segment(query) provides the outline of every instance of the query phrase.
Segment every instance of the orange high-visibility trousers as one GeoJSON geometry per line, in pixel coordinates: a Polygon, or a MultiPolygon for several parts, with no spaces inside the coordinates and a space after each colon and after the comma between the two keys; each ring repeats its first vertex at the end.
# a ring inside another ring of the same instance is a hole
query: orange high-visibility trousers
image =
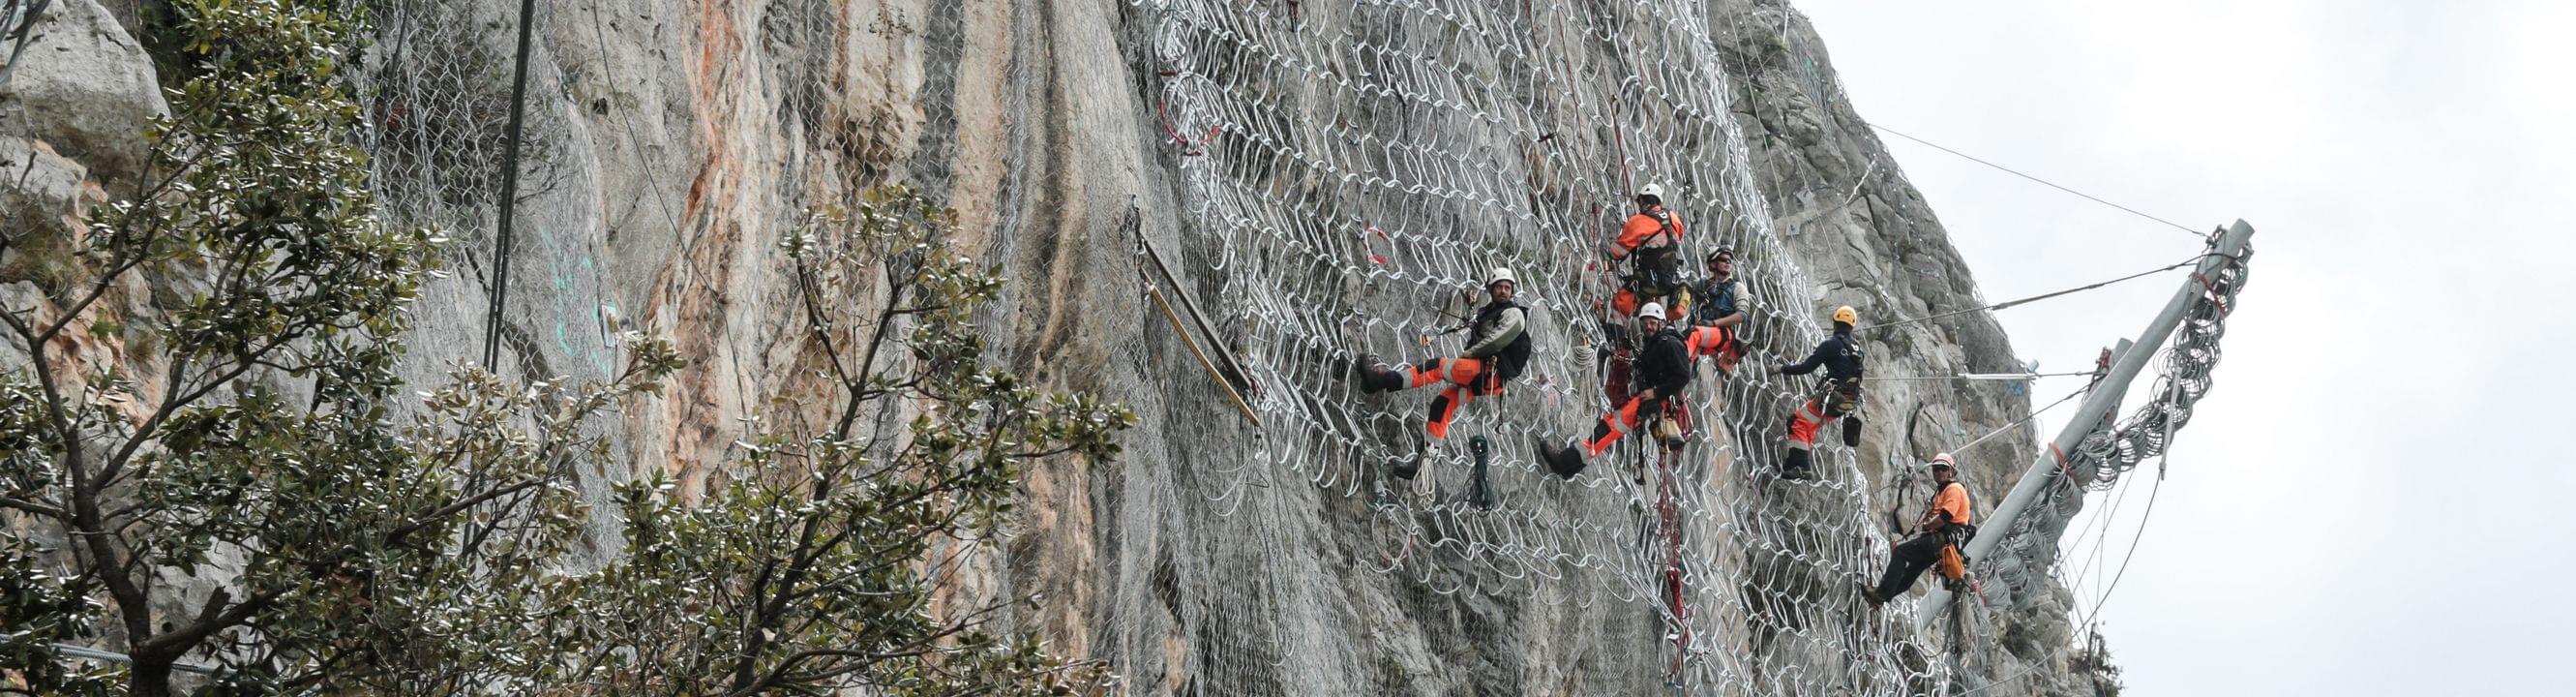
{"type": "Polygon", "coordinates": [[[1487,377],[1486,360],[1471,358],[1429,358],[1417,366],[1408,364],[1405,369],[1408,387],[1420,387],[1441,383],[1450,384],[1431,402],[1425,428],[1432,438],[1445,438],[1450,425],[1464,405],[1478,395],[1500,393],[1498,384],[1490,391],[1479,385],[1487,377]]]}
{"type": "Polygon", "coordinates": [[[1789,447],[1802,450],[1812,449],[1817,438],[1824,426],[1833,422],[1837,417],[1825,415],[1825,409],[1819,400],[1810,399],[1795,410],[1791,417],[1789,433],[1789,447]]]}
{"type": "Polygon", "coordinates": [[[1591,439],[1584,442],[1584,450],[1587,456],[1596,457],[1605,452],[1620,439],[1636,428],[1640,422],[1640,413],[1644,406],[1644,400],[1631,396],[1620,408],[1604,413],[1591,439]]]}
{"type": "Polygon", "coordinates": [[[1692,359],[1716,355],[1719,371],[1729,374],[1742,357],[1742,348],[1735,338],[1732,327],[1697,327],[1685,334],[1685,344],[1692,359]]]}

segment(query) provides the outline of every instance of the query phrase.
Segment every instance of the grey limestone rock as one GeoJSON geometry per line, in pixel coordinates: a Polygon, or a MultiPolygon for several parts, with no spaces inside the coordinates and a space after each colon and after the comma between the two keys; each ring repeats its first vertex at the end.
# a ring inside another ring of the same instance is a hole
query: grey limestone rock
{"type": "Polygon", "coordinates": [[[140,46],[97,0],[54,0],[31,29],[30,39],[16,64],[8,66],[9,80],[0,89],[0,135],[44,140],[58,152],[88,166],[92,176],[114,187],[129,185],[139,174],[147,151],[144,136],[152,118],[169,114],[151,63],[140,46]]]}

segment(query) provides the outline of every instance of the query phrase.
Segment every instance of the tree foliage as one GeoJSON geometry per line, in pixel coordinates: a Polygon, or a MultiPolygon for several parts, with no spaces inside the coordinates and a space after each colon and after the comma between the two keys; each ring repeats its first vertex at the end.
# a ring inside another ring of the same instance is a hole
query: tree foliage
{"type": "Polygon", "coordinates": [[[624,559],[594,574],[568,579],[558,587],[564,602],[545,631],[582,648],[559,665],[563,674],[602,694],[813,694],[832,689],[869,688],[880,694],[1068,694],[1103,677],[1097,666],[1066,666],[1048,659],[1032,637],[986,630],[1002,603],[949,595],[962,557],[992,538],[1013,510],[1022,462],[1062,454],[1104,460],[1118,451],[1110,436],[1133,422],[1128,411],[1080,397],[1041,394],[1007,372],[986,367],[971,312],[998,292],[1003,280],[949,248],[949,218],[915,193],[892,189],[841,214],[818,215],[785,246],[829,408],[773,413],[719,470],[720,480],[696,503],[678,498],[668,480],[640,481],[619,489],[628,545],[624,559]]]}
{"type": "Polygon", "coordinates": [[[685,363],[664,341],[627,336],[627,367],[604,383],[517,382],[462,368],[437,388],[411,393],[395,374],[418,287],[439,272],[440,238],[380,220],[353,132],[359,114],[341,76],[361,28],[335,0],[177,0],[161,47],[188,76],[169,90],[172,115],[155,125],[151,166],[131,196],[104,206],[67,240],[0,230],[0,256],[46,244],[71,251],[46,271],[33,305],[0,307],[0,335],[34,367],[0,380],[0,693],[167,695],[189,686],[209,694],[808,694],[854,686],[889,694],[1066,694],[1103,679],[1100,666],[1059,661],[1028,633],[997,631],[992,621],[1009,600],[959,592],[960,561],[995,537],[1013,512],[1020,466],[1039,457],[1109,458],[1131,414],[1084,397],[1044,394],[988,364],[972,315],[1004,282],[953,249],[953,221],[917,193],[893,189],[815,217],[782,248],[809,326],[801,338],[829,400],[775,404],[725,460],[688,467],[709,477],[702,495],[685,496],[663,477],[620,486],[615,496],[627,546],[604,564],[574,565],[565,556],[588,514],[572,481],[616,462],[609,444],[583,425],[642,395],[685,363]],[[130,655],[130,667],[63,659],[55,644],[101,647],[130,655]],[[180,664],[220,667],[221,680],[173,681],[180,664]],[[118,358],[61,339],[127,340],[118,358]],[[123,295],[149,291],[155,310],[136,315],[123,295]]]}
{"type": "MultiPolygon", "coordinates": [[[[350,140],[358,110],[337,77],[355,29],[343,7],[301,0],[179,0],[171,33],[190,76],[168,90],[172,114],[154,126],[150,164],[135,195],[95,211],[35,306],[0,308],[0,323],[35,368],[0,382],[0,458],[7,466],[0,499],[11,527],[31,527],[62,543],[63,575],[43,571],[44,554],[13,550],[11,585],[80,599],[28,617],[47,643],[107,644],[132,658],[125,685],[136,695],[169,694],[181,659],[224,666],[224,691],[292,690],[372,681],[473,680],[473,626],[525,617],[530,589],[581,513],[562,466],[599,452],[573,425],[671,371],[678,358],[642,341],[625,376],[605,386],[505,385],[476,373],[434,393],[408,418],[396,414],[405,309],[439,260],[429,232],[390,226],[377,219],[363,154],[350,140]],[[161,351],[120,361],[56,339],[110,322],[138,325],[161,351]],[[117,320],[106,298],[132,293],[149,276],[160,312],[117,320]],[[138,383],[133,364],[159,373],[138,383]]],[[[39,693],[83,689],[82,674],[45,664],[30,635],[14,641],[3,666],[39,693]]],[[[31,240],[20,230],[0,240],[0,252],[31,240]]]]}

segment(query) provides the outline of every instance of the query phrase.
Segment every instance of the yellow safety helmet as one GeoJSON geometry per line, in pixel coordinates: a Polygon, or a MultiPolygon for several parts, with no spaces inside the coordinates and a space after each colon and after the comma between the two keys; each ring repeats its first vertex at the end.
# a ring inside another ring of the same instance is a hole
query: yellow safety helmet
{"type": "Polygon", "coordinates": [[[1857,326],[1857,312],[1852,306],[1841,306],[1835,310],[1832,317],[1833,321],[1857,326]]]}

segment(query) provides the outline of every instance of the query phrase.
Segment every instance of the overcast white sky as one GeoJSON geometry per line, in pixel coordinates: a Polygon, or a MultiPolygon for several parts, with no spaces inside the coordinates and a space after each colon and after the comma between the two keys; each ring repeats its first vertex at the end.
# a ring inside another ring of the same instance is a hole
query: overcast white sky
{"type": "MultiPolygon", "coordinates": [[[[2254,275],[2227,338],[2216,389],[2182,435],[2136,558],[2100,616],[2132,695],[2575,694],[2576,637],[2576,472],[2566,455],[2576,383],[2563,375],[2576,302],[2576,242],[2576,2],[2159,1],[2155,2],[1797,0],[1818,27],[1859,113],[1875,122],[2203,230],[2243,217],[2256,227],[2254,275]]],[[[2035,294],[2169,263],[2197,249],[2185,234],[1890,136],[1903,172],[1925,192],[1991,300],[2035,294]]],[[[2002,312],[2018,352],[2057,370],[2083,368],[2096,348],[2139,330],[2174,289],[2170,276],[2002,312]]],[[[2108,529],[2072,546],[2079,561],[2107,537],[2099,571],[2067,570],[2096,596],[2137,529],[2152,476],[2139,477],[2108,529]]],[[[2040,386],[2050,400],[2073,385],[2040,386]]]]}

